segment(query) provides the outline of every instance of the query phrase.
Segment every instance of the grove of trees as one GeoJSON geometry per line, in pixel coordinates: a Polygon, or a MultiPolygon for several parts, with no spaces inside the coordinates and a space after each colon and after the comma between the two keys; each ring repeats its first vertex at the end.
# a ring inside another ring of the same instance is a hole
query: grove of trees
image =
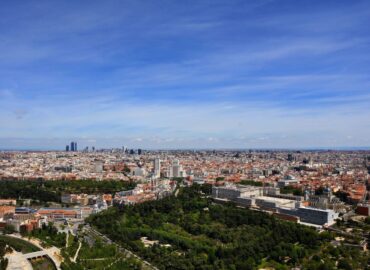
{"type": "Polygon", "coordinates": [[[64,180],[49,181],[37,180],[0,180],[0,198],[30,199],[41,202],[60,202],[62,193],[85,193],[89,194],[108,193],[112,193],[133,188],[135,185],[133,182],[109,180],[105,181],[83,180],[64,181],[64,180]]]}
{"type": "Polygon", "coordinates": [[[279,220],[265,213],[239,208],[232,204],[224,205],[215,204],[203,194],[211,192],[209,187],[194,185],[192,188],[183,188],[177,197],[173,196],[161,200],[120,208],[112,208],[99,214],[91,216],[87,221],[99,230],[125,247],[134,251],[161,269],[255,269],[261,266],[270,265],[282,269],[291,269],[287,267],[306,265],[311,255],[320,252],[320,247],[333,237],[327,233],[320,234],[311,228],[290,222],[279,220]],[[152,240],[158,240],[159,243],[148,247],[144,246],[140,239],[145,236],[152,240]]]}

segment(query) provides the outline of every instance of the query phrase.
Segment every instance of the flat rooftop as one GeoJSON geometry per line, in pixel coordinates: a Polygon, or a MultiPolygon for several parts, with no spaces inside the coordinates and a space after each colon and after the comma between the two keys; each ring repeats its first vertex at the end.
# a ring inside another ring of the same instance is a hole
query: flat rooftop
{"type": "Polygon", "coordinates": [[[298,207],[301,208],[311,210],[323,212],[329,213],[327,212],[331,212],[334,210],[328,209],[324,209],[309,207],[298,207]]]}
{"type": "Polygon", "coordinates": [[[282,204],[294,203],[297,201],[288,199],[280,198],[265,196],[258,196],[254,198],[257,199],[261,199],[266,201],[279,203],[282,204]]]}

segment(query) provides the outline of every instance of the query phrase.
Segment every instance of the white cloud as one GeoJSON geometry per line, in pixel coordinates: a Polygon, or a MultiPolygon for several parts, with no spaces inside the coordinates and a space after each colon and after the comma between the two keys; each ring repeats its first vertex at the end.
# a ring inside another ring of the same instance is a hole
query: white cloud
{"type": "Polygon", "coordinates": [[[123,138],[135,145],[144,145],[148,147],[181,146],[215,147],[260,146],[266,145],[272,147],[325,146],[329,145],[342,146],[348,143],[348,132],[356,132],[357,140],[352,142],[359,146],[366,144],[365,140],[370,134],[370,126],[362,125],[369,119],[370,109],[361,106],[350,109],[345,105],[336,106],[334,110],[330,108],[316,108],[313,115],[309,109],[287,108],[277,106],[273,103],[266,102],[257,105],[252,102],[236,102],[232,104],[218,103],[182,103],[173,104],[164,102],[155,104],[145,102],[141,103],[134,100],[118,100],[96,97],[95,98],[74,100],[70,98],[68,103],[35,100],[19,101],[17,103],[29,109],[27,119],[21,118],[17,121],[12,120],[12,115],[7,113],[0,108],[0,133],[2,138],[18,137],[21,133],[23,138],[42,138],[46,134],[51,138],[80,138],[87,144],[111,141],[113,145],[122,143],[119,138],[123,138]],[[338,139],[333,142],[332,137],[338,139]]]}

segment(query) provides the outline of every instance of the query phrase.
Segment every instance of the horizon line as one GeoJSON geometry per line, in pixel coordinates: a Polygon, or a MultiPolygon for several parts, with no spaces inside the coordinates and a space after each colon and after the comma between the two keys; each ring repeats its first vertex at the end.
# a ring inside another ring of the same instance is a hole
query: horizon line
{"type": "MultiPolygon", "coordinates": [[[[142,148],[138,147],[132,148],[128,147],[129,150],[133,149],[135,150],[140,149],[144,151],[246,151],[250,150],[259,151],[370,151],[370,146],[340,146],[338,147],[247,147],[239,148],[235,147],[219,148],[214,148],[210,147],[200,148],[196,147],[192,148],[155,148],[142,148]]],[[[10,148],[0,148],[0,152],[67,152],[62,149],[55,149],[51,148],[45,149],[35,147],[35,148],[10,148]]],[[[123,149],[120,147],[104,147],[100,148],[96,148],[95,151],[106,150],[123,149]]],[[[83,150],[78,150],[77,152],[83,152],[83,150]]],[[[68,151],[69,152],[73,151],[68,151]]]]}

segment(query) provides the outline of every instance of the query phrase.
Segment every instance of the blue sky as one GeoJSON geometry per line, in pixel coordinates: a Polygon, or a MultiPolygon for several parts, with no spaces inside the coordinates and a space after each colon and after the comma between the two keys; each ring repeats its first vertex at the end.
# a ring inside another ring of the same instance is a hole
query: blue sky
{"type": "Polygon", "coordinates": [[[113,147],[122,146],[149,148],[287,148],[370,146],[370,1],[297,1],[293,0],[225,1],[90,1],[3,1],[0,12],[0,148],[62,149],[71,140],[77,140],[81,146],[113,147]]]}

